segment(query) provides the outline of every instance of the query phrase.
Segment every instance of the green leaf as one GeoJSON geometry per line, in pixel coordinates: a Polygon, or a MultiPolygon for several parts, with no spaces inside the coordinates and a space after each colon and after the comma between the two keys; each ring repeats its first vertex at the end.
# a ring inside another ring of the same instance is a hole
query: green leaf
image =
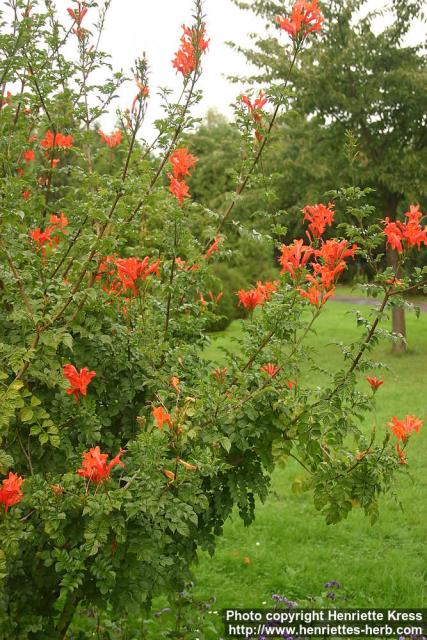
{"type": "Polygon", "coordinates": [[[22,422],[31,422],[32,419],[34,414],[32,409],[29,407],[24,407],[20,412],[20,418],[22,422]]]}

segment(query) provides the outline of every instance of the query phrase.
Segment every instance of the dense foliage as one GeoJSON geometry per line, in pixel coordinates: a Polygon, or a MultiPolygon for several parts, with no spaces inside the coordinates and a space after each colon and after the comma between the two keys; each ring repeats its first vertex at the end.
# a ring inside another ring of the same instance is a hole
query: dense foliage
{"type": "MultiPolygon", "coordinates": [[[[165,95],[165,118],[159,121],[155,149],[137,141],[150,92],[145,58],[134,65],[135,99],[120,115],[117,130],[107,135],[95,123],[109,106],[124,77],[112,71],[96,44],[109,2],[97,13],[97,2],[73,3],[67,25],[59,24],[52,4],[10,0],[2,16],[0,76],[3,98],[0,112],[1,194],[0,225],[0,540],[0,639],[64,639],[77,612],[91,617],[101,612],[117,625],[150,604],[157,593],[174,597],[187,581],[199,547],[213,551],[224,522],[235,507],[247,525],[253,520],[256,497],[265,499],[275,459],[293,456],[304,467],[315,504],[332,525],[360,506],[371,519],[377,518],[379,495],[392,486],[394,472],[405,468],[405,447],[422,422],[404,411],[367,440],[360,427],[364,416],[373,406],[380,383],[371,376],[358,385],[362,373],[380,366],[366,357],[381,334],[380,322],[402,292],[426,280],[421,269],[405,276],[399,272],[410,254],[427,242],[419,208],[413,205],[399,227],[364,223],[374,215],[360,189],[337,190],[331,197],[336,203],[309,205],[304,209],[305,239],[278,246],[281,274],[275,281],[254,281],[251,288],[241,288],[235,298],[248,316],[237,355],[228,354],[227,365],[218,370],[203,359],[203,350],[222,298],[210,268],[234,247],[228,240],[235,205],[243,190],[263,179],[257,168],[282,104],[286,85],[269,91],[270,115],[263,94],[240,110],[238,136],[243,158],[234,190],[221,214],[191,201],[188,178],[197,171],[197,157],[179,142],[183,132],[194,124],[189,110],[201,97],[195,89],[208,43],[200,2],[196,0],[193,26],[184,28],[173,63],[183,81],[181,99],[173,105],[165,95]],[[370,292],[383,300],[371,317],[359,317],[361,340],[342,347],[343,369],[330,372],[325,387],[316,385],[316,366],[304,342],[339,279],[355,256],[370,263],[377,276],[370,292]],[[399,271],[383,270],[376,250],[387,242],[399,251],[399,271]],[[337,209],[348,224],[333,228],[337,209]],[[65,57],[68,44],[74,44],[77,56],[65,57]],[[334,228],[335,238],[323,236],[334,228]]],[[[284,16],[280,26],[292,36],[283,52],[291,68],[324,21],[316,2],[314,22],[299,0],[289,22],[284,16]]],[[[272,219],[271,236],[279,239],[284,231],[272,219]]]]}

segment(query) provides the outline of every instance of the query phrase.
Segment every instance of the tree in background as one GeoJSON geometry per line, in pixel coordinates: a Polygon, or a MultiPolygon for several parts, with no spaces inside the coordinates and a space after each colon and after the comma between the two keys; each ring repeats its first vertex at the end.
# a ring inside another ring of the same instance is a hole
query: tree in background
{"type": "MultiPolygon", "coordinates": [[[[321,3],[325,18],[325,28],[313,47],[306,50],[296,63],[292,77],[292,100],[295,110],[283,120],[283,136],[281,166],[283,178],[277,183],[280,203],[283,208],[309,201],[310,195],[304,185],[319,192],[330,190],[335,183],[372,187],[376,192],[370,199],[392,221],[400,219],[410,200],[427,198],[427,66],[423,47],[412,42],[410,32],[415,18],[421,17],[422,1],[393,0],[388,11],[366,12],[366,0],[326,0],[321,3]],[[392,24],[378,32],[378,19],[392,17],[392,24]],[[350,138],[350,145],[345,145],[346,136],[350,138]],[[350,150],[351,162],[347,161],[350,150]]],[[[242,50],[249,61],[261,70],[256,79],[281,82],[286,74],[286,63],[278,37],[269,34],[266,38],[256,38],[256,48],[242,50]]],[[[233,0],[239,7],[251,10],[270,21],[283,12],[283,3],[258,0],[244,2],[233,0]]],[[[394,333],[406,336],[404,307],[396,305],[392,311],[394,333]]],[[[392,268],[397,269],[397,252],[388,244],[386,261],[392,268]]],[[[405,339],[394,342],[394,351],[406,351],[405,339]]]]}
{"type": "MultiPolygon", "coordinates": [[[[212,265],[211,273],[217,278],[212,285],[216,295],[223,293],[219,310],[221,317],[211,323],[212,329],[219,330],[225,328],[231,320],[245,316],[243,307],[236,305],[236,291],[247,288],[259,280],[272,280],[278,276],[277,262],[274,263],[274,247],[272,237],[266,233],[269,227],[264,214],[266,191],[264,178],[259,183],[240,197],[234,209],[233,224],[229,229],[228,242],[234,249],[224,254],[225,259],[212,265]]],[[[220,208],[225,199],[232,198],[238,176],[236,169],[240,162],[244,153],[244,139],[239,129],[224,116],[214,110],[209,110],[204,120],[196,130],[186,134],[185,141],[198,158],[197,169],[189,179],[189,183],[194,199],[210,210],[220,208]]],[[[193,228],[200,233],[206,224],[205,213],[203,209],[199,217],[193,216],[193,228]]],[[[253,137],[251,133],[249,143],[252,147],[253,137]]]]}

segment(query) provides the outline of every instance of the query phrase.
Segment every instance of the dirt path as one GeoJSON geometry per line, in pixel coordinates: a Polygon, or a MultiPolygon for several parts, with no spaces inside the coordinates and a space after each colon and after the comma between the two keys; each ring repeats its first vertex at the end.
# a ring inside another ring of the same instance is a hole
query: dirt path
{"type": "MultiPolygon", "coordinates": [[[[358,298],[347,296],[336,295],[331,300],[342,303],[347,303],[361,305],[379,305],[381,302],[372,298],[358,298]]],[[[427,312],[427,303],[415,303],[421,310],[423,312],[427,312]]]]}

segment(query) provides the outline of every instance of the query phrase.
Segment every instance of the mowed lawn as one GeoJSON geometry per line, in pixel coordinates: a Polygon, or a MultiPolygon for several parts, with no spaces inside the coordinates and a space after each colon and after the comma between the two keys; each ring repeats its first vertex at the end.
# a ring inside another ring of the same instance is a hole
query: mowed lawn
{"type": "MultiPolygon", "coordinates": [[[[392,356],[390,344],[384,342],[375,351],[374,358],[388,364],[391,370],[376,372],[386,380],[377,395],[377,433],[383,434],[392,415],[402,418],[407,414],[413,414],[426,421],[419,435],[414,435],[409,445],[409,473],[400,474],[395,497],[388,495],[381,500],[379,521],[372,526],[359,509],[354,509],[346,521],[328,527],[313,506],[311,493],[295,495],[291,490],[292,482],[305,472],[291,459],[286,468],[275,470],[270,495],[266,503],[258,505],[255,522],[248,528],[244,527],[237,514],[226,525],[223,537],[219,539],[215,557],[200,553],[200,565],[195,570],[197,594],[203,597],[216,596],[218,612],[223,607],[260,607],[270,605],[272,593],[279,593],[295,600],[321,595],[325,581],[336,580],[342,583],[349,607],[426,607],[427,549],[427,411],[427,313],[422,313],[418,320],[413,313],[407,316],[409,352],[406,356],[392,356]]],[[[327,352],[327,366],[338,369],[342,362],[340,353],[335,346],[324,347],[335,340],[351,341],[359,334],[354,315],[355,305],[330,301],[316,326],[317,335],[311,335],[309,341],[319,353],[324,363],[327,352]]],[[[233,348],[232,337],[241,331],[241,322],[233,322],[227,331],[214,337],[212,345],[204,354],[207,359],[222,362],[224,357],[219,347],[233,348]]],[[[370,429],[374,416],[365,426],[370,429]]],[[[362,306],[361,311],[366,313],[368,307],[362,306]]],[[[361,384],[367,384],[361,377],[361,384]]]]}

